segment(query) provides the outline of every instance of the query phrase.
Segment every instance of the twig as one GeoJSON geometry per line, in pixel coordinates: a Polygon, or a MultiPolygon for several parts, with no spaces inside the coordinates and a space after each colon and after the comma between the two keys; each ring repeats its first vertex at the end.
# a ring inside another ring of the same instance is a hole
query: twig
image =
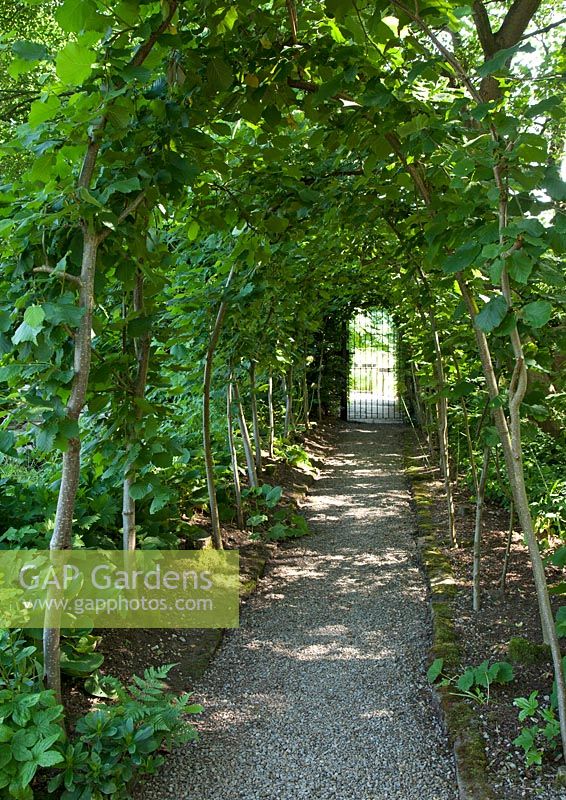
{"type": "Polygon", "coordinates": [[[58,270],[54,268],[47,265],[42,265],[33,269],[33,273],[44,273],[54,275],[60,279],[64,281],[68,281],[75,284],[80,288],[82,287],[82,282],[80,277],[70,274],[64,271],[58,270]]]}

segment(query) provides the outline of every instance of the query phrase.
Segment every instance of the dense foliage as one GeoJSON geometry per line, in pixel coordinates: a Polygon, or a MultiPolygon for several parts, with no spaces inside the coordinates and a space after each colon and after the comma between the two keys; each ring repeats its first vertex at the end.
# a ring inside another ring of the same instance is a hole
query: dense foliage
{"type": "MultiPolygon", "coordinates": [[[[0,276],[0,547],[179,547],[203,533],[190,522],[195,511],[209,513],[215,546],[222,546],[221,523],[235,522],[273,539],[304,534],[303,523],[288,509],[272,510],[280,498],[268,480],[261,481],[261,453],[293,459],[292,435],[324,411],[337,412],[347,372],[347,320],[359,306],[387,307],[402,335],[405,400],[445,476],[453,542],[458,540],[450,502],[452,482],[464,475],[473,496],[485,493],[517,513],[531,551],[546,637],[554,638],[554,670],[562,669],[538,548],[559,567],[566,563],[565,402],[564,363],[566,299],[560,261],[565,241],[564,184],[560,177],[563,137],[559,83],[563,68],[559,7],[539,0],[462,5],[443,0],[405,5],[403,0],[235,3],[128,0],[115,5],[98,0],[1,3],[2,192],[0,196],[1,271],[0,276]]],[[[48,684],[58,693],[59,636],[55,632],[44,643],[48,684]]],[[[39,707],[55,721],[59,706],[41,689],[39,707]]],[[[84,776],[69,777],[66,797],[78,797],[84,776]]],[[[558,702],[566,749],[566,704],[558,702]]],[[[86,749],[93,718],[83,723],[86,749]]]]}

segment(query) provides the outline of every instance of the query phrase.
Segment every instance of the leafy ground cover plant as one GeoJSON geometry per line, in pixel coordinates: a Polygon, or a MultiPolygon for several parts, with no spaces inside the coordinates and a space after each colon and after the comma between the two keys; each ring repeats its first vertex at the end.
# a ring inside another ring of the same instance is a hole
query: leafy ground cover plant
{"type": "Polygon", "coordinates": [[[283,491],[281,487],[264,484],[262,486],[245,489],[242,493],[242,497],[246,498],[250,504],[252,512],[245,522],[252,528],[251,539],[263,539],[269,541],[278,541],[293,538],[298,538],[309,534],[308,524],[300,514],[295,513],[292,507],[285,506],[273,511],[281,499],[283,491]]]}
{"type": "Polygon", "coordinates": [[[518,717],[520,722],[524,722],[528,720],[531,724],[523,726],[519,735],[513,740],[513,744],[523,749],[526,767],[534,765],[541,766],[545,753],[556,751],[559,745],[560,737],[560,725],[556,714],[555,705],[549,704],[540,704],[538,697],[538,691],[534,690],[527,698],[523,697],[515,698],[513,705],[520,709],[518,717]]]}
{"type": "Polygon", "coordinates": [[[491,664],[486,660],[474,667],[467,667],[461,675],[449,676],[443,672],[444,661],[441,657],[434,660],[427,672],[428,681],[443,687],[450,687],[450,693],[473,701],[483,705],[489,703],[492,684],[505,684],[511,682],[515,676],[512,665],[507,662],[495,662],[491,664]]]}
{"type": "Polygon", "coordinates": [[[98,684],[111,702],[102,703],[79,720],[75,729],[76,737],[63,746],[61,770],[49,783],[49,792],[60,791],[61,800],[103,800],[109,797],[120,800],[130,797],[133,782],[143,775],[153,774],[164,762],[162,750],[196,739],[196,729],[187,721],[187,715],[196,714],[202,711],[202,706],[190,703],[190,695],[186,693],[176,696],[166,690],[165,679],[174,665],[165,665],[159,668],[150,668],[144,671],[143,677],[134,676],[131,683],[126,686],[117,679],[108,677],[98,684]]]}
{"type": "Polygon", "coordinates": [[[16,631],[1,631],[0,636],[0,795],[18,800],[31,800],[33,793],[31,784],[38,770],[56,766],[64,760],[60,748],[64,735],[62,724],[64,708],[56,701],[54,692],[43,688],[40,681],[41,666],[37,658],[37,648],[28,642],[16,631]]]}

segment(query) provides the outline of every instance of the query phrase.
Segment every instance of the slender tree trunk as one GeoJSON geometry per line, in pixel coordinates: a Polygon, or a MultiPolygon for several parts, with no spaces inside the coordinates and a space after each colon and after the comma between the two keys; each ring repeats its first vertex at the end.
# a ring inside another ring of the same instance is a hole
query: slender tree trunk
{"type": "MultiPolygon", "coordinates": [[[[136,401],[142,400],[145,395],[149,365],[151,334],[148,330],[134,342],[136,354],[136,374],[132,394],[134,407],[133,414],[134,425],[129,431],[128,451],[129,451],[138,435],[143,412],[140,406],[136,401]]],[[[123,482],[123,504],[122,508],[123,528],[123,550],[132,551],[136,549],[136,506],[135,499],[130,496],[130,489],[136,478],[135,470],[127,466],[123,482]]],[[[133,303],[134,310],[138,315],[144,312],[144,280],[143,273],[138,269],[135,283],[133,303]]]]}
{"type": "Polygon", "coordinates": [[[275,426],[274,412],[273,391],[273,377],[270,371],[268,379],[268,426],[269,430],[268,435],[268,452],[269,458],[274,459],[274,448],[275,426]]]}
{"type": "MultiPolygon", "coordinates": [[[[83,245],[80,280],[79,307],[84,310],[74,341],[74,374],[70,397],[66,409],[67,419],[78,424],[85,403],[90,371],[92,318],[94,306],[94,283],[99,244],[111,233],[109,227],[101,233],[96,233],[91,224],[83,220],[83,245]]],[[[71,549],[72,524],[77,491],[80,478],[80,436],[69,439],[67,451],[63,454],[61,475],[54,529],[50,544],[50,550],[71,549]]],[[[57,698],[61,701],[60,655],[59,649],[60,637],[60,615],[52,610],[45,614],[43,641],[44,663],[44,674],[48,688],[53,689],[57,698]]],[[[102,137],[108,118],[106,114],[101,116],[93,131],[89,132],[89,141],[77,183],[79,188],[88,188],[91,184],[95,170],[102,137]]],[[[150,53],[160,36],[169,26],[177,9],[178,0],[171,0],[158,27],[138,49],[130,62],[131,66],[140,67],[150,53]]],[[[119,224],[138,207],[145,195],[142,191],[126,208],[118,218],[119,224]]]]}
{"type": "Polygon", "coordinates": [[[309,411],[309,396],[308,385],[307,366],[307,362],[305,358],[302,384],[303,402],[303,413],[305,428],[307,432],[310,428],[309,411]]]}
{"type": "Polygon", "coordinates": [[[241,495],[241,490],[238,461],[234,438],[232,406],[233,392],[232,385],[233,377],[230,373],[227,388],[227,417],[228,439],[234,487],[237,524],[241,531],[244,527],[244,522],[241,495]]]}
{"type": "Polygon", "coordinates": [[[324,358],[324,337],[321,344],[320,360],[319,361],[317,375],[316,393],[317,401],[317,417],[319,424],[322,420],[321,388],[322,381],[324,358]]]}
{"type": "MultiPolygon", "coordinates": [[[[557,702],[560,722],[563,752],[566,758],[566,689],[562,667],[562,658],[549,597],[544,567],[535,533],[529,506],[524,473],[521,448],[519,411],[526,380],[524,376],[524,361],[518,358],[509,392],[509,425],[501,404],[493,403],[492,413],[502,445],[516,513],[527,542],[531,560],[534,581],[537,595],[543,636],[551,648],[557,691],[557,702]]],[[[499,399],[499,390],[487,338],[476,322],[478,310],[468,285],[459,272],[458,281],[472,321],[485,378],[492,401],[499,399]]]]}
{"type": "Polygon", "coordinates": [[[473,610],[476,612],[480,610],[481,601],[480,592],[480,573],[481,543],[485,490],[487,481],[490,453],[490,447],[484,447],[482,467],[479,480],[477,487],[475,524],[473,552],[473,574],[472,579],[473,593],[473,610]]]}
{"type": "Polygon", "coordinates": [[[506,591],[506,584],[509,561],[514,527],[514,506],[513,501],[511,501],[510,508],[508,534],[507,532],[506,546],[503,565],[499,585],[501,594],[504,595],[506,591]]]}
{"type": "Polygon", "coordinates": [[[255,454],[255,460],[256,472],[258,476],[261,474],[262,467],[261,444],[261,438],[260,434],[256,392],[256,381],[255,362],[252,360],[250,364],[249,373],[250,377],[251,395],[252,424],[255,454]]]}
{"type": "MultiPolygon", "coordinates": [[[[215,350],[219,339],[227,308],[227,302],[224,298],[220,303],[206,353],[203,383],[203,404],[202,427],[205,467],[207,483],[212,531],[212,539],[214,548],[219,550],[223,548],[214,474],[214,463],[212,447],[210,408],[210,394],[215,350]]],[[[225,289],[229,288],[234,272],[233,266],[227,278],[225,289]]]]}
{"type": "Polygon", "coordinates": [[[245,456],[250,487],[254,488],[258,486],[258,480],[250,437],[240,393],[238,383],[235,378],[233,383],[234,391],[234,397],[237,404],[240,428],[245,456]]]}
{"type": "MultiPolygon", "coordinates": [[[[467,405],[463,397],[461,397],[460,402],[462,410],[464,423],[464,428],[466,439],[470,463],[470,467],[472,474],[472,480],[475,492],[477,497],[479,490],[479,483],[473,444],[469,422],[469,418],[467,405]]],[[[453,360],[459,382],[462,378],[458,360],[453,353],[453,360]]]]}
{"type": "MultiPolygon", "coordinates": [[[[428,308],[428,318],[430,329],[432,334],[435,357],[433,368],[436,380],[437,394],[437,418],[439,453],[440,471],[444,481],[447,508],[449,541],[451,546],[457,547],[453,493],[450,471],[450,460],[448,430],[448,407],[447,398],[443,395],[446,387],[442,353],[434,312],[428,308]]],[[[428,281],[419,267],[419,274],[424,285],[428,292],[428,281]]],[[[423,311],[419,308],[423,321],[426,325],[426,317],[423,311]]]]}
{"type": "Polygon", "coordinates": [[[288,439],[294,427],[293,410],[293,368],[290,367],[287,374],[284,378],[284,389],[286,401],[286,406],[284,428],[284,437],[288,439]]]}
{"type": "MultiPolygon", "coordinates": [[[[75,337],[74,352],[74,375],[71,393],[66,410],[67,418],[78,425],[81,413],[85,403],[90,371],[92,318],[94,305],[94,283],[99,237],[90,227],[85,227],[83,235],[83,252],[80,278],[81,282],[79,301],[79,306],[84,311],[75,337]]],[[[62,474],[58,497],[54,528],[50,544],[50,550],[61,550],[70,549],[72,545],[72,527],[76,497],[80,476],[80,456],[81,442],[78,434],[69,440],[67,449],[62,457],[62,474]]],[[[60,702],[61,696],[61,684],[59,664],[59,653],[60,633],[59,624],[60,616],[59,612],[52,610],[45,613],[43,644],[44,656],[44,670],[47,686],[54,691],[60,702]]]]}

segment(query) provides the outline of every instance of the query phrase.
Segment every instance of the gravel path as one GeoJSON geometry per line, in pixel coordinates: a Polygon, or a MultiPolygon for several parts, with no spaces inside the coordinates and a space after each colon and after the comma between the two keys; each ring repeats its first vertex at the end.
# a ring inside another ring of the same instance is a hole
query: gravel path
{"type": "Polygon", "coordinates": [[[402,470],[402,428],[390,425],[372,426],[353,423],[341,426],[337,451],[313,489],[307,515],[315,535],[279,553],[260,589],[243,610],[240,629],[229,634],[196,693],[206,709],[199,723],[201,741],[174,754],[160,775],[144,788],[143,800],[298,800],[302,798],[353,800],[457,800],[453,762],[432,709],[426,682],[424,660],[430,639],[425,585],[416,565],[412,536],[415,523],[409,504],[409,494],[402,470]]]}

